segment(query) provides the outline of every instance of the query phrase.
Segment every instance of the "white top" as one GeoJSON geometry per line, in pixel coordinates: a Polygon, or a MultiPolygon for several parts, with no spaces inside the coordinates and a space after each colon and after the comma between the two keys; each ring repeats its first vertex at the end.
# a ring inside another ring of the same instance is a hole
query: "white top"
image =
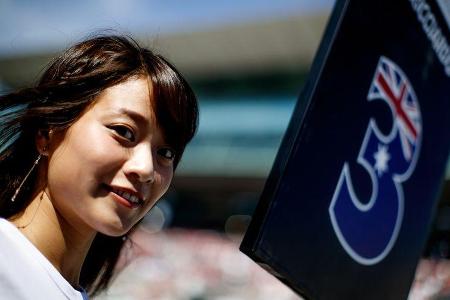
{"type": "Polygon", "coordinates": [[[79,291],[73,288],[69,283],[37,248],[11,223],[4,219],[0,218],[0,299],[12,299],[23,300],[34,299],[38,300],[67,299],[87,300],[88,297],[85,291],[79,291]]]}

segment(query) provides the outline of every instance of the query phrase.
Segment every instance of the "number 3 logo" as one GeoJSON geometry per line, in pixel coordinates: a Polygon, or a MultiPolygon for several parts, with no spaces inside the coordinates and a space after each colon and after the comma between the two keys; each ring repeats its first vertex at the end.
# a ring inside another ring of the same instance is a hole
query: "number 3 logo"
{"type": "Polygon", "coordinates": [[[404,207],[404,197],[402,185],[413,173],[420,148],[422,125],[419,105],[412,87],[407,78],[399,67],[390,60],[382,56],[379,60],[373,80],[367,97],[368,101],[379,99],[384,100],[390,107],[394,121],[391,131],[387,136],[382,134],[378,128],[374,119],[370,119],[357,160],[367,171],[370,177],[372,185],[372,194],[368,202],[364,203],[359,200],[354,191],[352,179],[347,161],[344,163],[329,209],[330,216],[332,225],[339,241],[347,253],[357,262],[364,265],[373,265],[384,259],[390,251],[395,243],[402,223],[404,207]]]}

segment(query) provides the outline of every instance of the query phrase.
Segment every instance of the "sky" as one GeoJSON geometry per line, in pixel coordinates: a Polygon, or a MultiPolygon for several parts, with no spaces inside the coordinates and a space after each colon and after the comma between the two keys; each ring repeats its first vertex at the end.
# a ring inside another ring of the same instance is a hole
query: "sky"
{"type": "Polygon", "coordinates": [[[181,32],[209,30],[216,27],[308,14],[313,14],[331,10],[335,0],[231,0],[227,1],[195,0],[94,0],[69,1],[65,0],[44,0],[40,1],[24,0],[0,0],[0,56],[8,56],[31,52],[55,50],[82,38],[95,31],[110,29],[125,33],[138,34],[144,34],[148,36],[155,36],[181,32]]]}

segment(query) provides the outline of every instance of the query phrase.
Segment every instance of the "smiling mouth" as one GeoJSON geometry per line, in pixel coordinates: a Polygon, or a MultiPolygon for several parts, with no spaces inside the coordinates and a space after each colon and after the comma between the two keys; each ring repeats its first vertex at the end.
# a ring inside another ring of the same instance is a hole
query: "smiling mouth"
{"type": "Polygon", "coordinates": [[[115,188],[111,188],[110,191],[117,196],[120,203],[128,207],[132,208],[140,206],[144,203],[144,202],[145,201],[135,194],[134,193],[115,188]]]}

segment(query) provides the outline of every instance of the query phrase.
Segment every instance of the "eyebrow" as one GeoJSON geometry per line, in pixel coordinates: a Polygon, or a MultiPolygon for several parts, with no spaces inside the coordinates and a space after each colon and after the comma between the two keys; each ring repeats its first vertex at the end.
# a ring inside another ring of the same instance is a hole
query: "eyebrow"
{"type": "MultiPolygon", "coordinates": [[[[159,126],[155,118],[153,117],[150,119],[147,118],[138,112],[125,108],[119,108],[117,109],[113,109],[109,112],[111,116],[116,115],[125,115],[131,119],[135,122],[139,124],[143,124],[143,125],[152,127],[153,126],[159,127],[159,126]]],[[[163,139],[167,142],[166,138],[163,134],[163,139]]],[[[152,116],[154,116],[153,112],[152,116]]]]}
{"type": "Polygon", "coordinates": [[[127,109],[128,108],[121,108],[116,112],[119,114],[123,114],[128,116],[134,120],[138,123],[148,124],[148,123],[152,121],[150,120],[139,113],[135,111],[127,109]]]}

